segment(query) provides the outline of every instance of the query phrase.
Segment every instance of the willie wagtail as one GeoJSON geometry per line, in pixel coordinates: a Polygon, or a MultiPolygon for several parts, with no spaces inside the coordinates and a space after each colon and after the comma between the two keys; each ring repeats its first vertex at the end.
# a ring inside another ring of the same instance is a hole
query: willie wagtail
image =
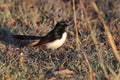
{"type": "Polygon", "coordinates": [[[62,46],[64,43],[67,37],[67,33],[69,26],[70,28],[71,22],[64,21],[60,21],[62,22],[59,22],[56,24],[54,29],[50,31],[47,35],[39,37],[40,36],[34,36],[20,35],[13,35],[14,40],[15,39],[26,40],[38,40],[36,43],[36,41],[29,44],[31,46],[40,46],[44,45],[45,47],[45,48],[54,50],[55,49],[56,49],[62,46]]]}

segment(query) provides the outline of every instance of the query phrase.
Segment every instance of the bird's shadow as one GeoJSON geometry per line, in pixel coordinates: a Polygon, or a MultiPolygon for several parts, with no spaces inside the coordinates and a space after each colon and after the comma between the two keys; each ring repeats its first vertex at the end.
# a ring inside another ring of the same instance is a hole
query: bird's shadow
{"type": "Polygon", "coordinates": [[[24,41],[18,40],[13,38],[13,34],[15,34],[11,32],[10,29],[9,29],[5,27],[4,28],[0,28],[0,42],[6,45],[13,45],[19,47],[23,47],[29,43],[28,41],[24,41]]]}

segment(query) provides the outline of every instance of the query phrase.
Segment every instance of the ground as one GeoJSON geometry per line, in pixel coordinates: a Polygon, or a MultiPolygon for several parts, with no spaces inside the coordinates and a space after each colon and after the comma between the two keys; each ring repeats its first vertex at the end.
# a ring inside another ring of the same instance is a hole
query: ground
{"type": "Polygon", "coordinates": [[[0,79],[3,80],[119,80],[120,78],[120,0],[6,0],[1,0],[0,3],[0,79]],[[53,29],[55,24],[60,21],[69,19],[69,18],[73,19],[76,25],[72,27],[68,33],[67,39],[64,45],[58,49],[53,51],[54,50],[44,50],[37,47],[22,47],[19,45],[24,44],[22,41],[12,39],[12,34],[18,34],[42,36],[47,34],[51,30],[53,29]],[[100,9],[97,12],[96,8],[100,9]]]}

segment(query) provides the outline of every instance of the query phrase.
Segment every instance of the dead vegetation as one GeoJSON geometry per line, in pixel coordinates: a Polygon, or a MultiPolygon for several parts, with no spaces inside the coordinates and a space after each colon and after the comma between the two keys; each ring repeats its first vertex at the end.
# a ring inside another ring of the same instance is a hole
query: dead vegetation
{"type": "Polygon", "coordinates": [[[26,79],[33,80],[43,80],[47,79],[52,80],[120,80],[120,0],[6,0],[1,0],[0,3],[0,80],[22,80],[26,79]],[[15,41],[11,38],[11,34],[18,34],[35,35],[40,36],[44,35],[51,30],[58,21],[65,20],[69,18],[73,18],[75,25],[69,33],[68,38],[66,42],[62,47],[57,50],[53,51],[49,50],[43,50],[38,48],[28,47],[19,47],[19,41],[15,41]]]}

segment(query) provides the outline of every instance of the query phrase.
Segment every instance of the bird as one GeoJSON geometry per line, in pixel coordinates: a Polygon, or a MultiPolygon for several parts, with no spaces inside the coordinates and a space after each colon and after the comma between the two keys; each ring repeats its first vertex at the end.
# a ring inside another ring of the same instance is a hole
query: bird
{"type": "Polygon", "coordinates": [[[65,21],[61,21],[57,23],[53,29],[44,36],[38,36],[24,35],[13,35],[14,40],[15,39],[24,40],[38,40],[34,42],[34,41],[31,43],[27,45],[29,46],[35,46],[33,47],[39,46],[43,46],[47,49],[51,49],[54,50],[60,48],[65,42],[67,38],[68,32],[67,33],[68,30],[71,26],[71,22],[65,21]]]}

